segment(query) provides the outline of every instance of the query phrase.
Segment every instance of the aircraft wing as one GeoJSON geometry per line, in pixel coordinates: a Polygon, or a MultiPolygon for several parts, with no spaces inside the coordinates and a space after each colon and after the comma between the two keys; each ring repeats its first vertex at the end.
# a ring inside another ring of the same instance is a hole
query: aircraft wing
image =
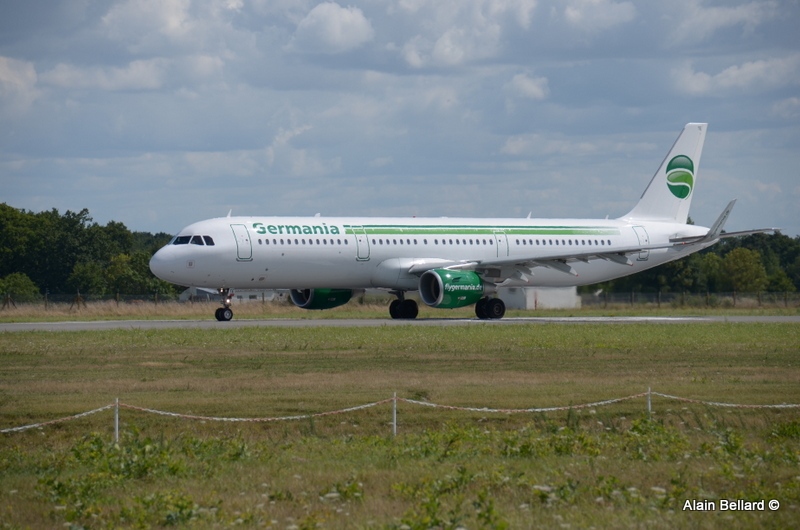
{"type": "Polygon", "coordinates": [[[425,259],[417,260],[405,271],[410,274],[420,275],[426,271],[433,269],[466,270],[477,272],[482,275],[485,280],[501,286],[514,286],[529,285],[531,278],[534,274],[533,269],[537,267],[545,267],[578,276],[571,264],[578,261],[587,262],[599,259],[630,266],[633,264],[629,256],[645,251],[675,247],[674,243],[657,245],[641,245],[633,247],[604,251],[599,248],[584,252],[576,252],[545,256],[537,255],[520,256],[512,258],[501,258],[485,260],[461,261],[450,261],[434,259],[425,259]]]}
{"type": "Polygon", "coordinates": [[[671,238],[667,244],[641,245],[605,251],[601,248],[596,248],[583,252],[568,252],[561,254],[544,256],[536,255],[469,261],[457,261],[438,259],[416,259],[406,272],[417,276],[431,269],[466,270],[478,272],[487,281],[494,283],[500,287],[530,285],[536,267],[545,267],[572,275],[579,276],[571,264],[577,262],[589,262],[593,260],[603,260],[623,265],[633,266],[630,256],[653,250],[676,248],[701,244],[708,246],[721,239],[756,233],[773,232],[779,229],[768,228],[726,233],[722,231],[736,201],[732,200],[726,207],[706,234],[698,236],[680,237],[671,238]]]}
{"type": "Polygon", "coordinates": [[[473,270],[483,275],[486,280],[491,281],[502,287],[509,286],[521,286],[530,284],[536,267],[544,267],[575,276],[579,276],[571,264],[577,262],[583,262],[588,263],[593,260],[603,260],[629,266],[633,265],[630,256],[646,251],[674,247],[674,244],[660,245],[642,245],[626,248],[610,250],[605,252],[601,249],[596,249],[586,252],[565,253],[560,255],[516,257],[512,259],[506,258],[478,261],[472,267],[468,264],[454,266],[449,268],[473,270]]]}

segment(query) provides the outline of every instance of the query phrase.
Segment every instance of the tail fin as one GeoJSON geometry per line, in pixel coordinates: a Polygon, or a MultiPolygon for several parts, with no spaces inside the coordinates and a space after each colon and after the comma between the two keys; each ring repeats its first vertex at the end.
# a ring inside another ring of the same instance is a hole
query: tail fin
{"type": "Polygon", "coordinates": [[[707,128],[707,123],[689,123],[684,128],[636,205],[623,219],[666,221],[686,224],[693,192],[697,180],[697,176],[701,154],[707,128]]]}

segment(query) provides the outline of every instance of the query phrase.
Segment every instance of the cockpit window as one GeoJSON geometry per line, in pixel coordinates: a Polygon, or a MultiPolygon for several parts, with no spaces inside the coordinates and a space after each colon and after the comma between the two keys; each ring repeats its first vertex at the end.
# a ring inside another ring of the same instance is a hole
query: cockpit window
{"type": "Polygon", "coordinates": [[[184,245],[188,244],[213,246],[215,245],[214,241],[212,237],[207,235],[181,235],[176,237],[172,240],[171,244],[176,245],[184,245]]]}

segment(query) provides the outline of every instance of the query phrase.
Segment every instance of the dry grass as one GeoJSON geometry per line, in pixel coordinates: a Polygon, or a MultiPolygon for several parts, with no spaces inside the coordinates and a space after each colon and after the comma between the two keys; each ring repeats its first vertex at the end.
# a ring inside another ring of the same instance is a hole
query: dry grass
{"type": "MultiPolygon", "coordinates": [[[[155,319],[210,320],[219,305],[211,302],[184,303],[171,301],[155,303],[151,301],[134,300],[130,301],[92,301],[80,305],[68,303],[32,304],[20,304],[0,310],[0,322],[99,320],[151,320],[155,319]]],[[[658,305],[650,303],[636,304],[612,304],[587,307],[579,309],[545,310],[509,310],[506,316],[548,316],[647,315],[670,316],[705,315],[800,315],[800,307],[795,304],[785,306],[781,303],[760,305],[754,300],[748,298],[735,307],[678,306],[669,304],[658,305]]],[[[381,319],[388,318],[388,306],[393,297],[372,295],[361,298],[357,298],[342,306],[324,311],[310,311],[297,308],[290,302],[247,302],[235,301],[232,307],[237,319],[274,319],[281,318],[304,319],[337,319],[360,318],[381,319]]],[[[420,303],[419,318],[474,318],[474,307],[468,307],[452,310],[435,309],[420,303]]]]}

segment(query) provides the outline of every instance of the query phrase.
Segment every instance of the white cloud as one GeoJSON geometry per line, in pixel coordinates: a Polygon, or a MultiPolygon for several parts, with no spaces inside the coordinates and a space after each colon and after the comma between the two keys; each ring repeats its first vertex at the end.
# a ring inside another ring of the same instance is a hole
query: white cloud
{"type": "MultiPolygon", "coordinates": [[[[401,53],[407,64],[415,68],[434,66],[456,66],[497,56],[502,52],[504,38],[510,26],[517,26],[529,30],[537,0],[403,0],[398,3],[397,17],[410,17],[412,23],[409,27],[413,34],[405,38],[401,53]]],[[[391,16],[395,9],[390,9],[391,16]]]]}
{"type": "Polygon", "coordinates": [[[696,95],[703,95],[707,94],[720,95],[734,90],[738,91],[765,90],[800,84],[800,54],[794,54],[787,57],[753,61],[731,66],[716,74],[711,74],[695,70],[689,62],[673,70],[672,75],[673,82],[679,91],[696,95]]]}
{"type": "Polygon", "coordinates": [[[108,68],[95,67],[89,68],[82,68],[67,64],[60,64],[49,71],[42,73],[41,82],[57,87],[71,89],[97,89],[111,91],[136,90],[156,90],[163,86],[167,68],[169,63],[166,59],[135,60],[123,68],[112,67],[108,68]]]}
{"type": "Polygon", "coordinates": [[[36,70],[32,63],[11,58],[0,56],[0,106],[18,112],[27,110],[37,97],[39,93],[36,87],[38,78],[36,70]]]}
{"type": "Polygon", "coordinates": [[[538,134],[526,134],[524,135],[519,135],[508,138],[501,150],[502,153],[515,156],[524,155],[528,156],[559,155],[581,156],[598,152],[599,147],[596,143],[575,141],[567,139],[559,139],[552,135],[545,136],[538,134]]]}
{"type": "Polygon", "coordinates": [[[336,54],[351,51],[360,47],[374,38],[374,31],[370,22],[359,8],[353,7],[344,8],[335,3],[327,2],[315,6],[298,25],[291,42],[289,48],[296,51],[311,53],[336,54]]]}
{"type": "Polygon", "coordinates": [[[800,98],[796,97],[793,97],[784,99],[776,103],[772,106],[772,113],[773,115],[787,120],[800,118],[800,98]]]}
{"type": "Polygon", "coordinates": [[[670,43],[675,45],[683,43],[697,43],[708,39],[718,30],[741,25],[746,32],[752,31],[755,27],[779,14],[778,3],[773,1],[761,2],[753,2],[739,6],[703,7],[700,0],[688,0],[681,3],[669,3],[674,7],[676,15],[676,24],[670,35],[670,43]]]}
{"type": "Polygon", "coordinates": [[[548,79],[545,77],[531,77],[524,73],[520,73],[515,75],[510,82],[506,84],[505,88],[508,93],[513,96],[527,99],[538,100],[544,100],[549,94],[548,79]]]}
{"type": "Polygon", "coordinates": [[[127,43],[131,49],[139,50],[150,40],[153,34],[161,36],[173,41],[183,38],[191,31],[193,23],[188,12],[190,5],[190,0],[129,0],[112,6],[102,20],[109,38],[127,43]]]}
{"type": "Polygon", "coordinates": [[[636,16],[636,7],[630,2],[614,2],[610,0],[571,0],[564,10],[564,17],[570,25],[585,31],[592,32],[604,30],[632,21],[636,16]]]}

